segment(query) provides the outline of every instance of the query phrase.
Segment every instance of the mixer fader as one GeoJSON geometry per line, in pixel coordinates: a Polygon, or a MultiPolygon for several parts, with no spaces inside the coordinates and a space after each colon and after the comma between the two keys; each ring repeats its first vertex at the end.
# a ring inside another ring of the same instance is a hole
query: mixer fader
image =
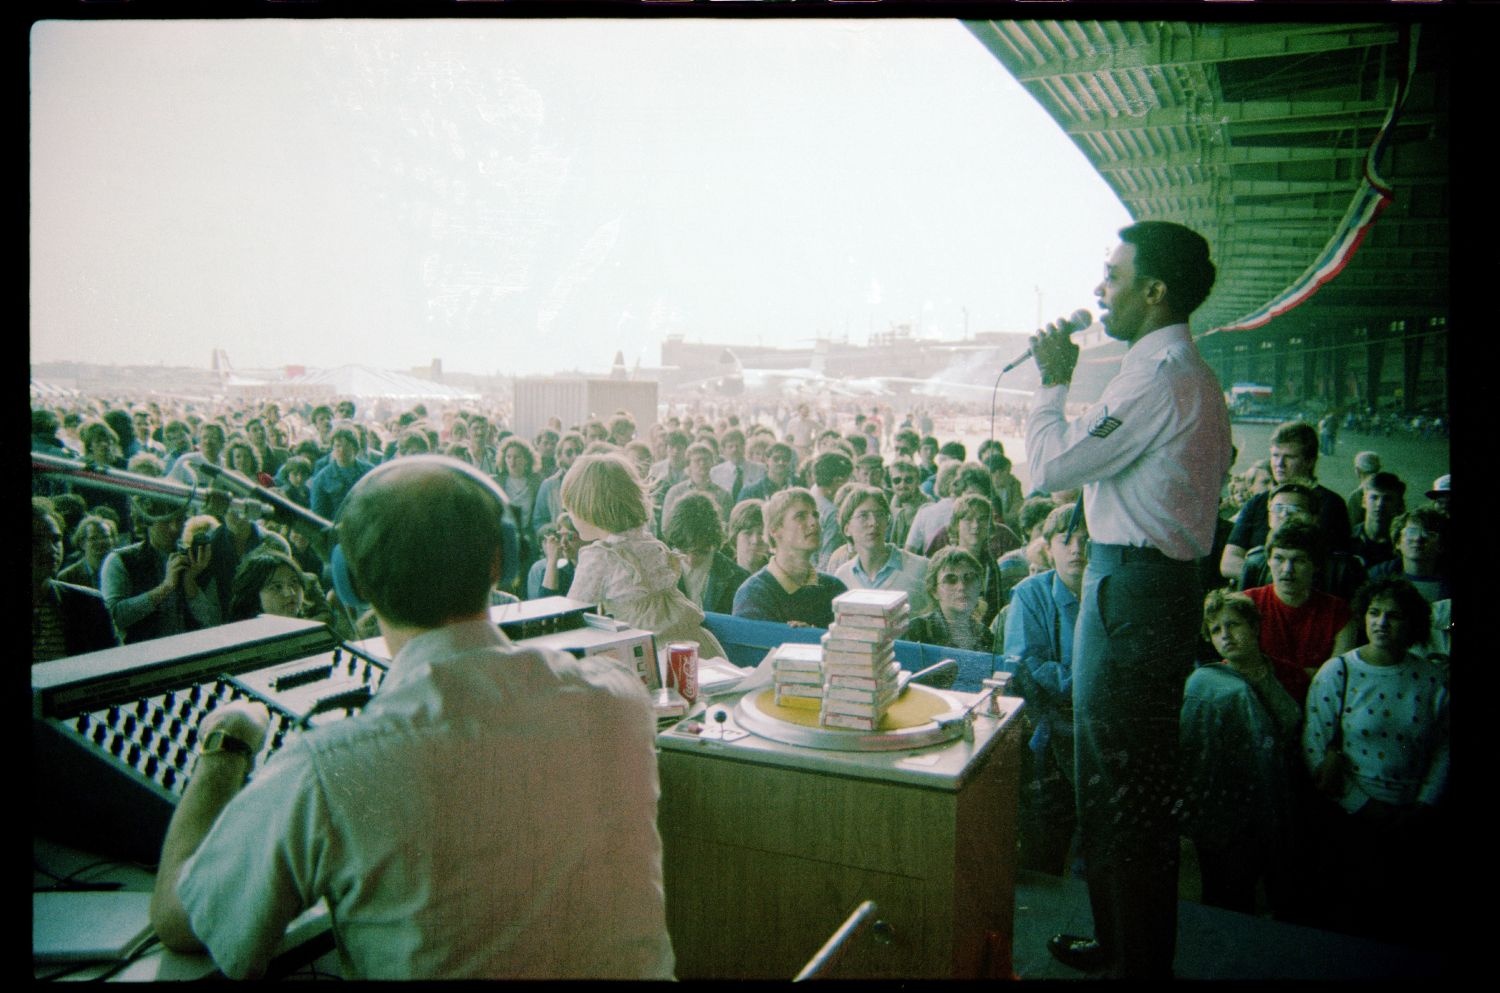
{"type": "Polygon", "coordinates": [[[34,740],[38,773],[37,818],[55,835],[72,836],[98,850],[119,850],[144,861],[154,861],[168,819],[193,772],[202,719],[215,709],[237,700],[259,701],[267,707],[271,721],[257,767],[300,731],[358,713],[384,680],[386,663],[360,649],[339,642],[326,627],[300,622],[260,618],[219,628],[211,642],[186,634],[45,664],[34,669],[34,740]]]}
{"type": "Polygon", "coordinates": [[[268,758],[296,731],[353,714],[368,701],[384,676],[384,665],[342,645],[327,653],[235,676],[218,676],[178,688],[83,713],[63,723],[81,741],[168,793],[181,795],[191,772],[201,721],[218,706],[237,700],[260,701],[271,714],[265,745],[257,764],[268,758]]]}
{"type": "MultiPolygon", "coordinates": [[[[388,669],[383,638],[345,644],[326,626],[311,621],[266,616],[43,663],[32,667],[34,830],[86,850],[155,863],[168,822],[193,773],[203,717],[235,700],[260,701],[271,714],[266,742],[253,768],[258,768],[299,733],[357,714],[381,687],[388,669]]],[[[649,681],[657,676],[650,632],[595,628],[607,618],[585,618],[591,605],[559,597],[496,609],[495,623],[521,643],[557,648],[579,655],[610,654],[649,681]]]]}

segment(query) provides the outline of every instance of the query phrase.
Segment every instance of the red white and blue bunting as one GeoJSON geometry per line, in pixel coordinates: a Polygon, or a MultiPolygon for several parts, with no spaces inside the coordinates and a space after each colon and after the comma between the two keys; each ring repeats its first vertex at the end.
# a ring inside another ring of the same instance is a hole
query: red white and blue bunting
{"type": "Polygon", "coordinates": [[[1209,330],[1208,334],[1256,329],[1309,300],[1321,287],[1335,278],[1351,260],[1378,217],[1395,198],[1394,192],[1379,172],[1378,165],[1399,117],[1410,87],[1416,61],[1419,24],[1403,28],[1408,54],[1393,101],[1380,130],[1366,154],[1362,181],[1337,229],[1316,260],[1286,289],[1254,312],[1229,324],[1209,330]]]}

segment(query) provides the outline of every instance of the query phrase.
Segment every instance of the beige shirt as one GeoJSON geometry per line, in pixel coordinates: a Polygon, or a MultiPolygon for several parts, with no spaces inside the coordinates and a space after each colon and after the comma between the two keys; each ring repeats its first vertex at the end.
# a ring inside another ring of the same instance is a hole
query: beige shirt
{"type": "Polygon", "coordinates": [[[360,714],[292,739],[227,806],[184,871],[178,890],[194,931],[227,976],[255,976],[264,968],[289,921],[322,898],[328,901],[346,975],[352,978],[671,978],[674,960],[665,921],[654,719],[646,691],[634,674],[615,663],[514,647],[489,621],[471,621],[424,632],[404,646],[371,703],[360,714]]]}

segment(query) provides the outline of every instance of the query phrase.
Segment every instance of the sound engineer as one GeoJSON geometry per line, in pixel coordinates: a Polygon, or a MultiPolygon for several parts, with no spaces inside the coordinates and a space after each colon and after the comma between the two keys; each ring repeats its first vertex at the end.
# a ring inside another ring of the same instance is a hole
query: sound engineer
{"type": "Polygon", "coordinates": [[[671,978],[674,960],[665,921],[653,716],[647,692],[631,673],[608,662],[513,646],[487,616],[491,591],[502,574],[504,497],[491,479],[455,458],[421,455],[381,464],[354,484],[336,525],[352,594],[370,603],[392,658],[384,683],[361,713],[292,738],[245,784],[268,725],[264,708],[230,703],[204,718],[198,766],[167,831],[152,904],[152,920],[163,943],[176,951],[207,948],[222,972],[235,978],[262,974],[289,921],[326,897],[346,977],[391,979],[485,977],[671,978]]]}

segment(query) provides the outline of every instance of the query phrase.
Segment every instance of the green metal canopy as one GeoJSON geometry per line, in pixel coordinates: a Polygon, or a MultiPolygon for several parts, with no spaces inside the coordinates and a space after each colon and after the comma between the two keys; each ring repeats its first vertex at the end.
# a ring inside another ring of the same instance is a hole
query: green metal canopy
{"type": "Polygon", "coordinates": [[[1445,322],[1448,306],[1448,92],[1443,33],[1432,25],[1317,23],[1038,21],[966,21],[973,33],[1058,122],[1138,219],[1167,219],[1190,225],[1208,237],[1221,275],[1215,289],[1193,320],[1198,331],[1248,329],[1274,322],[1281,332],[1386,326],[1395,319],[1445,322]]]}

